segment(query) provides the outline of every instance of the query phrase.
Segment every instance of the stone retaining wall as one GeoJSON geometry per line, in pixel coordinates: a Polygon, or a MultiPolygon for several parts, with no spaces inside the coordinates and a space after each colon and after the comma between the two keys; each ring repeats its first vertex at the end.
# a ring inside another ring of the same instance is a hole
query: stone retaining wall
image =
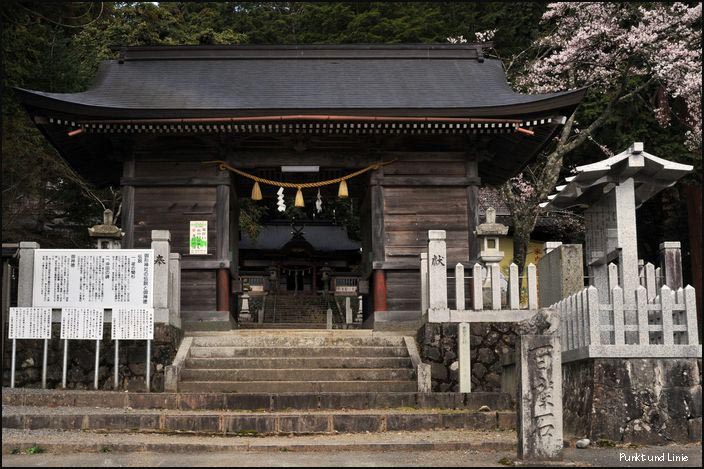
{"type": "MultiPolygon", "coordinates": [[[[182,330],[166,324],[155,324],[155,332],[151,347],[151,390],[161,392],[164,388],[164,367],[172,363],[182,338],[182,330]]],[[[67,389],[93,389],[95,362],[95,350],[96,342],[91,340],[70,340],[69,345],[67,376],[67,389]]],[[[145,375],[146,341],[120,341],[119,351],[120,359],[119,374],[121,390],[138,391],[146,390],[145,375]]],[[[17,340],[17,353],[15,387],[41,387],[43,340],[17,340]]],[[[61,388],[63,353],[63,341],[59,339],[60,324],[52,324],[52,337],[48,346],[47,388],[61,388]]],[[[100,343],[99,388],[105,390],[113,390],[114,362],[114,343],[111,339],[111,324],[105,323],[103,339],[100,343]]],[[[8,341],[3,359],[3,387],[10,386],[11,352],[11,341],[8,341]]]]}
{"type": "Polygon", "coordinates": [[[593,440],[605,439],[618,442],[630,442],[644,444],[661,444],[701,440],[702,430],[702,359],[645,359],[594,359],[571,362],[563,365],[563,395],[565,432],[577,437],[587,437],[593,440]]]}
{"type": "MultiPolygon", "coordinates": [[[[508,323],[471,323],[470,328],[470,342],[472,373],[472,391],[497,392],[501,391],[502,358],[503,354],[509,352],[514,353],[516,340],[515,325],[508,323]]],[[[422,361],[431,365],[432,388],[433,392],[459,392],[459,374],[457,350],[458,323],[427,323],[418,330],[417,337],[422,361]]]]}

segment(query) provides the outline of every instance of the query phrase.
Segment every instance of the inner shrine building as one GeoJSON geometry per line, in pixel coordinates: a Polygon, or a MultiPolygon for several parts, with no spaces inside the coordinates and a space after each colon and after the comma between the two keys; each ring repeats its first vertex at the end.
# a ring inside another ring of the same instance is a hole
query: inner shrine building
{"type": "Polygon", "coordinates": [[[243,281],[278,294],[316,294],[329,287],[330,278],[349,278],[363,299],[366,324],[417,321],[420,316],[419,254],[427,244],[428,229],[447,230],[447,266],[477,260],[478,190],[481,185],[497,185],[518,173],[553,139],[584,96],[585,90],[536,95],[516,93],[508,84],[501,61],[484,55],[487,44],[393,45],[176,46],[116,47],[115,59],[102,62],[92,87],[79,93],[52,93],[21,89],[16,91],[37,127],[74,170],[95,186],[122,187],[122,248],[149,248],[152,230],[170,230],[172,251],[182,254],[181,312],[209,310],[235,316],[243,281]],[[207,237],[199,254],[192,253],[191,221],[207,221],[207,237]],[[253,208],[264,208],[258,234],[241,229],[241,217],[253,208]],[[356,215],[355,232],[341,224],[342,207],[356,215]],[[290,214],[293,205],[302,206],[292,222],[290,214]],[[282,192],[286,211],[279,211],[282,192]],[[334,212],[325,206],[336,200],[334,212]],[[316,182],[333,181],[317,188],[316,182]]]}

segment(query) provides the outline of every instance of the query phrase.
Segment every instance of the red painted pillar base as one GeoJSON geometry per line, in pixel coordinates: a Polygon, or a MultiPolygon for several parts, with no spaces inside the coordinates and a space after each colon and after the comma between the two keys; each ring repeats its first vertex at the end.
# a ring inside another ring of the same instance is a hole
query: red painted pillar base
{"type": "Polygon", "coordinates": [[[374,270],[374,311],[388,311],[387,300],[387,291],[385,278],[385,274],[383,270],[374,270]]]}
{"type": "Polygon", "coordinates": [[[222,268],[217,270],[216,295],[216,305],[217,311],[230,311],[230,282],[229,269],[222,268]]]}

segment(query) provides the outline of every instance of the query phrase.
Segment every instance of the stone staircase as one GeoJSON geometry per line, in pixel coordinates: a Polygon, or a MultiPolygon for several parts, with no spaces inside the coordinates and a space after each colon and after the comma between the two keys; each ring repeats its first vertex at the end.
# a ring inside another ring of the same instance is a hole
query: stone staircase
{"type": "Polygon", "coordinates": [[[327,300],[323,295],[308,295],[278,294],[269,296],[265,305],[264,324],[305,324],[313,326],[317,325],[324,328],[326,323],[326,313],[328,306],[333,308],[332,299],[327,300]]]}
{"type": "Polygon", "coordinates": [[[416,392],[417,380],[403,336],[374,333],[370,331],[252,331],[202,334],[191,337],[189,350],[180,353],[185,356],[177,390],[185,392],[270,392],[416,392]]]}

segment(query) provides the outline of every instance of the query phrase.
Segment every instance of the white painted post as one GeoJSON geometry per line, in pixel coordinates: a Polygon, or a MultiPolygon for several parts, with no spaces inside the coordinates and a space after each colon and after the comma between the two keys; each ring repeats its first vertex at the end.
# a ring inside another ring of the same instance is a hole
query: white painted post
{"type": "Polygon", "coordinates": [[[574,343],[572,337],[572,332],[573,327],[572,320],[573,302],[574,294],[566,298],[565,301],[566,302],[565,327],[567,334],[567,339],[565,343],[568,350],[572,350],[574,347],[574,343]]]}
{"type": "Polygon", "coordinates": [[[698,333],[696,309],[696,297],[695,288],[688,284],[684,289],[684,300],[688,342],[689,345],[698,345],[698,333]]]}
{"type": "Polygon", "coordinates": [[[48,339],[43,339],[43,348],[42,371],[42,388],[46,390],[47,382],[47,376],[48,354],[48,339]]]}
{"type": "Polygon", "coordinates": [[[509,267],[509,309],[520,309],[520,279],[518,273],[518,267],[515,263],[511,263],[509,267]]]}
{"type": "MultiPolygon", "coordinates": [[[[647,288],[641,286],[636,291],[636,306],[638,322],[638,329],[639,345],[649,345],[649,330],[648,311],[647,306],[649,293],[647,288]]],[[[647,284],[647,275],[646,277],[646,286],[647,284]]]]}
{"type": "Polygon", "coordinates": [[[445,230],[429,230],[428,235],[429,289],[429,309],[445,314],[449,317],[449,311],[447,301],[447,271],[446,240],[446,234],[445,230]]]}
{"type": "Polygon", "coordinates": [[[95,363],[94,384],[94,389],[98,391],[99,367],[100,345],[100,340],[99,338],[96,342],[95,363]]]}
{"type": "Polygon", "coordinates": [[[345,296],[345,314],[346,324],[351,324],[353,320],[352,316],[351,299],[348,295],[346,298],[345,296]]]}
{"type": "Polygon", "coordinates": [[[577,333],[577,348],[585,347],[587,340],[587,325],[588,321],[587,314],[587,299],[585,289],[576,294],[576,303],[577,307],[576,311],[577,333]]]}
{"type": "Polygon", "coordinates": [[[664,345],[673,345],[673,319],[672,315],[673,305],[673,297],[671,289],[667,285],[663,285],[660,292],[660,300],[661,310],[663,341],[664,345]]]}
{"type": "Polygon", "coordinates": [[[647,300],[651,301],[655,298],[656,294],[656,273],[654,265],[651,263],[647,263],[644,267],[645,286],[647,294],[647,300]]]}
{"type": "Polygon", "coordinates": [[[14,337],[12,340],[11,373],[11,388],[15,388],[16,361],[16,340],[14,337]]]}
{"type": "Polygon", "coordinates": [[[664,283],[663,280],[662,271],[660,267],[657,267],[655,270],[656,288],[656,292],[661,288],[664,283]]]}
{"type": "Polygon", "coordinates": [[[587,287],[587,308],[589,320],[589,331],[590,345],[601,345],[601,335],[600,318],[599,297],[597,289],[593,286],[587,287]]]}
{"type": "Polygon", "coordinates": [[[536,269],[535,265],[531,262],[527,267],[527,276],[528,298],[528,309],[533,310],[538,308],[537,280],[536,269]]]}
{"type": "Polygon", "coordinates": [[[332,309],[330,308],[328,308],[326,312],[326,328],[331,330],[332,328],[333,330],[333,324],[332,309]]]}
{"type": "Polygon", "coordinates": [[[465,292],[464,271],[464,267],[461,263],[457,263],[455,269],[455,287],[456,309],[459,310],[465,310],[465,292]]]}
{"type": "Polygon", "coordinates": [[[151,370],[151,340],[147,340],[146,347],[146,368],[145,372],[146,376],[146,388],[147,392],[150,392],[151,378],[150,380],[151,370]]]}
{"type": "MultiPolygon", "coordinates": [[[[617,286],[612,289],[611,293],[613,312],[614,342],[615,345],[624,345],[625,341],[624,318],[625,320],[624,309],[624,298],[622,289],[617,286]]],[[[636,299],[638,294],[636,291],[636,299]]],[[[643,288],[641,286],[637,289],[643,288]]]]}
{"type": "Polygon", "coordinates": [[[153,295],[154,318],[156,323],[169,323],[170,319],[169,303],[170,303],[169,289],[170,243],[170,232],[167,230],[151,230],[151,236],[152,240],[151,247],[154,251],[153,295]]]}
{"type": "Polygon", "coordinates": [[[483,310],[483,299],[482,276],[482,268],[479,263],[475,263],[473,267],[472,279],[473,297],[473,308],[475,311],[479,311],[483,310]]]}
{"type": "Polygon", "coordinates": [[[498,263],[491,263],[489,269],[490,267],[491,282],[492,304],[492,310],[501,310],[501,294],[500,271],[500,267],[498,263]]]}
{"type": "Polygon", "coordinates": [[[421,286],[421,316],[427,315],[429,304],[428,291],[429,287],[428,280],[428,253],[423,251],[420,255],[420,264],[421,286]]]}
{"type": "Polygon", "coordinates": [[[467,393],[471,392],[471,373],[470,350],[470,328],[469,323],[460,323],[458,326],[458,347],[459,383],[459,391],[462,393],[467,393]]]}
{"type": "Polygon", "coordinates": [[[118,390],[119,372],[119,339],[114,340],[114,373],[113,386],[114,390],[118,390]]]}
{"type": "Polygon", "coordinates": [[[66,390],[67,372],[68,350],[68,343],[69,343],[68,339],[65,339],[64,342],[63,359],[62,382],[62,388],[66,390]]]}

